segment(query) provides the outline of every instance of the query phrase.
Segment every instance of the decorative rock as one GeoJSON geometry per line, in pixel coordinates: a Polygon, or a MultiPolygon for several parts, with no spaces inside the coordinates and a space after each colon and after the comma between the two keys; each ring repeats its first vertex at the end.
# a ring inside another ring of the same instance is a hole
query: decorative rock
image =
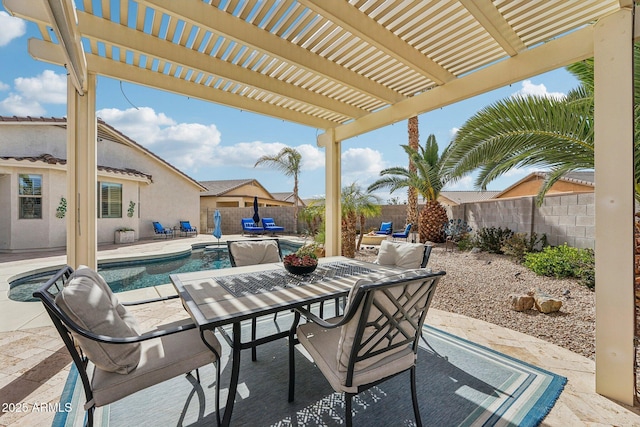
{"type": "Polygon", "coordinates": [[[535,306],[538,311],[545,314],[559,311],[562,306],[562,301],[555,298],[545,293],[540,290],[535,290],[533,297],[535,302],[535,306]]]}
{"type": "Polygon", "coordinates": [[[520,295],[512,294],[508,296],[511,304],[511,308],[516,311],[520,311],[520,312],[532,309],[534,305],[534,298],[529,295],[520,295]]]}

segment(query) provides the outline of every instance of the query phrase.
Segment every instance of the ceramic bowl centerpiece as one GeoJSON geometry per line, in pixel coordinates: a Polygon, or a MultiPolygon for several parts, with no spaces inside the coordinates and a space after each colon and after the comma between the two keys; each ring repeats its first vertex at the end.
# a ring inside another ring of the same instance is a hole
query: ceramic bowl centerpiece
{"type": "Polygon", "coordinates": [[[297,251],[284,257],[283,262],[285,269],[290,273],[298,275],[310,274],[317,268],[318,262],[317,257],[315,254],[315,248],[310,246],[304,246],[297,251]]]}

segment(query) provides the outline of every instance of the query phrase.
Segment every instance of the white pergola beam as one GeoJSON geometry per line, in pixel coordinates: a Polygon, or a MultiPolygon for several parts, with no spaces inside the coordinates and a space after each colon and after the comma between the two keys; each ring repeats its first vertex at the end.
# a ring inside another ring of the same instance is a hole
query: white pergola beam
{"type": "Polygon", "coordinates": [[[407,65],[415,71],[440,85],[455,79],[454,75],[417,50],[390,31],[344,0],[298,0],[299,3],[320,14],[330,19],[352,34],[365,41],[403,64],[407,65]]]}
{"type": "Polygon", "coordinates": [[[139,0],[139,3],[174,16],[178,16],[185,21],[216,34],[221,34],[226,37],[280,59],[301,68],[310,70],[330,80],[339,82],[347,87],[389,103],[393,103],[405,98],[403,95],[385,86],[372,81],[361,75],[307,50],[277,36],[261,29],[200,0],[185,0],[178,2],[171,0],[139,0]]]}
{"type": "Polygon", "coordinates": [[[593,27],[589,26],[498,63],[413,97],[349,123],[335,128],[335,139],[342,141],[423,113],[437,109],[472,97],[570,64],[593,56],[593,27]]]}
{"type": "MultiPolygon", "coordinates": [[[[169,75],[117,62],[94,55],[87,55],[88,70],[96,74],[153,88],[164,90],[173,93],[219,104],[226,106],[269,116],[275,116],[282,119],[321,129],[333,126],[335,123],[324,119],[278,106],[209,87],[204,87],[200,84],[179,79],[169,75]]],[[[59,64],[63,57],[59,45],[37,39],[29,39],[29,53],[36,59],[50,63],[59,64]]]]}
{"type": "Polygon", "coordinates": [[[527,48],[519,37],[500,13],[491,0],[460,0],[460,2],[475,19],[510,56],[514,56],[527,48]]]}
{"type": "Polygon", "coordinates": [[[595,26],[594,32],[595,142],[595,223],[596,333],[596,392],[610,398],[630,405],[634,405],[635,393],[634,362],[635,358],[634,339],[635,325],[634,258],[634,119],[633,44],[632,30],[634,25],[631,11],[623,9],[600,20],[595,26]]]}
{"type": "MultiPolygon", "coordinates": [[[[317,106],[318,108],[353,118],[361,117],[367,114],[367,111],[338,101],[280,80],[276,80],[268,76],[185,47],[114,23],[79,11],[79,27],[82,34],[86,37],[93,39],[134,52],[150,56],[169,63],[209,75],[217,76],[300,102],[317,106]]],[[[170,88],[160,88],[166,91],[170,88]]]]}

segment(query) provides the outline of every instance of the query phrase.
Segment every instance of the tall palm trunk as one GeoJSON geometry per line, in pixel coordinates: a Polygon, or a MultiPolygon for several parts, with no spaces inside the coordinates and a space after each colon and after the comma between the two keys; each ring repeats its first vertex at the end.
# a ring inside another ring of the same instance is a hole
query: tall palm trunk
{"type": "Polygon", "coordinates": [[[343,218],[342,223],[342,255],[346,257],[355,258],[355,246],[356,228],[357,218],[355,212],[349,212],[346,218],[343,218]]]}
{"type": "Polygon", "coordinates": [[[294,218],[294,235],[298,235],[298,175],[297,172],[294,176],[294,187],[293,191],[294,201],[294,210],[293,214],[294,218]]]}
{"type": "MultiPolygon", "coordinates": [[[[409,186],[408,191],[407,219],[407,223],[412,223],[415,231],[418,231],[419,227],[418,216],[418,192],[415,187],[409,186]]],[[[419,136],[418,117],[415,116],[408,119],[408,146],[417,151],[419,146],[419,136]]],[[[409,163],[409,171],[415,173],[417,169],[413,161],[410,158],[409,163]]]]}

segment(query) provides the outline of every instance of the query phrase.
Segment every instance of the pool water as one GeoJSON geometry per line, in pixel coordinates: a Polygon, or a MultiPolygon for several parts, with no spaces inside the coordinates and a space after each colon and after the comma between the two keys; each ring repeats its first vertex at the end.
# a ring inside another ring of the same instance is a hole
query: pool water
{"type": "MultiPolygon", "coordinates": [[[[155,286],[171,283],[169,278],[170,274],[184,273],[212,269],[231,268],[226,245],[218,247],[214,245],[207,248],[201,247],[183,255],[163,256],[148,259],[99,263],[98,271],[115,293],[155,286]]],[[[41,286],[54,275],[57,270],[49,271],[27,276],[10,283],[9,299],[24,302],[39,301],[32,296],[33,292],[41,286]]],[[[280,240],[283,257],[294,252],[302,245],[280,240]]]]}

